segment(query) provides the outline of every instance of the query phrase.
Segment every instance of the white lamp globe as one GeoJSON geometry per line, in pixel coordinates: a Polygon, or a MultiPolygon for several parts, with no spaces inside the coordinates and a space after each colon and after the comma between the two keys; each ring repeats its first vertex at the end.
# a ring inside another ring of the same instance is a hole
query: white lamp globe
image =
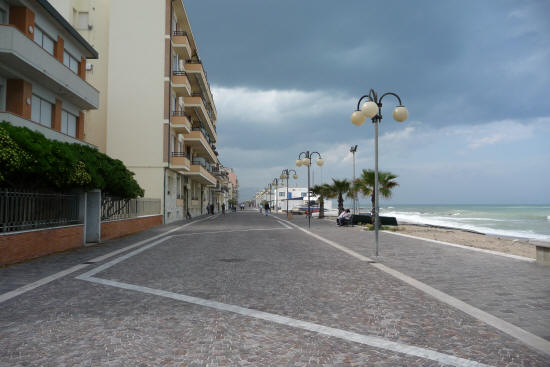
{"type": "Polygon", "coordinates": [[[296,174],[294,174],[293,177],[294,179],[298,179],[298,175],[296,174]]]}
{"type": "Polygon", "coordinates": [[[319,158],[316,163],[317,163],[318,166],[322,166],[324,164],[324,160],[321,158],[319,158]]]}
{"type": "Polygon", "coordinates": [[[301,159],[297,159],[296,161],[296,165],[297,167],[301,167],[303,163],[301,159]]]}
{"type": "Polygon", "coordinates": [[[311,162],[312,161],[308,158],[304,158],[302,161],[302,163],[306,166],[310,166],[311,162]]]}
{"type": "Polygon", "coordinates": [[[404,122],[408,117],[408,110],[403,106],[397,106],[394,110],[392,114],[394,119],[398,122],[404,122]]]}
{"type": "Polygon", "coordinates": [[[354,125],[356,126],[360,126],[366,121],[366,117],[362,112],[362,111],[357,110],[359,111],[354,111],[351,116],[351,120],[354,125]]]}
{"type": "Polygon", "coordinates": [[[379,111],[379,107],[378,106],[375,102],[371,101],[367,101],[362,105],[361,110],[364,115],[368,118],[372,118],[377,115],[379,111]]]}

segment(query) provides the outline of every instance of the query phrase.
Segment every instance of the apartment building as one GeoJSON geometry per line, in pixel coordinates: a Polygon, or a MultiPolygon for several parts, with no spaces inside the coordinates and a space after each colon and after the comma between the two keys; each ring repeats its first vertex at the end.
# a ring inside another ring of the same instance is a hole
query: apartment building
{"type": "Polygon", "coordinates": [[[99,92],[86,81],[86,67],[88,59],[97,59],[98,53],[46,0],[0,0],[0,121],[7,121],[16,126],[22,126],[40,132],[48,138],[64,142],[86,144],[86,129],[93,130],[93,126],[87,127],[90,122],[85,121],[85,111],[98,108],[99,102],[99,92]]]}
{"type": "Polygon", "coordinates": [[[94,131],[85,131],[86,136],[104,152],[123,161],[126,166],[136,174],[136,179],[145,190],[146,196],[162,198],[165,223],[184,218],[187,213],[194,216],[206,213],[209,203],[219,208],[223,199],[224,175],[219,175],[220,167],[217,150],[217,113],[208,81],[182,0],[149,0],[145,1],[125,0],[51,0],[54,5],[102,55],[100,59],[91,63],[86,77],[102,92],[100,108],[87,114],[86,118],[94,124],[94,131]]]}

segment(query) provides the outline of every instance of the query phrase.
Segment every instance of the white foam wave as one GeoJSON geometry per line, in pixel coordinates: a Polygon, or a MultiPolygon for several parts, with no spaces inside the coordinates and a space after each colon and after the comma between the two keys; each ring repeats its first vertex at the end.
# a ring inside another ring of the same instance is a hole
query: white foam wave
{"type": "Polygon", "coordinates": [[[550,236],[541,234],[528,230],[514,230],[490,228],[485,226],[470,224],[472,223],[463,223],[455,218],[440,217],[434,216],[422,216],[421,213],[386,212],[382,215],[396,217],[398,221],[416,224],[422,224],[446,227],[469,230],[491,235],[537,239],[541,240],[550,239],[550,236]]]}

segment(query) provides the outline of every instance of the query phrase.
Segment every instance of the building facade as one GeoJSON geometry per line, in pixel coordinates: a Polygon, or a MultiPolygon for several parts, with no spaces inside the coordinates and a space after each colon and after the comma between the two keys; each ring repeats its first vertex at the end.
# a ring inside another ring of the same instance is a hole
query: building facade
{"type": "Polygon", "coordinates": [[[97,59],[98,53],[46,0],[0,0],[0,121],[7,121],[16,126],[26,127],[41,133],[50,139],[72,143],[87,144],[86,130],[94,130],[85,119],[85,111],[98,108],[99,102],[99,92],[86,79],[87,59],[97,59]]]}
{"type": "Polygon", "coordinates": [[[137,181],[145,190],[147,197],[161,198],[165,222],[205,214],[209,205],[219,208],[224,197],[225,176],[221,172],[216,146],[217,140],[217,113],[208,81],[182,0],[151,0],[147,1],[123,0],[51,0],[55,6],[101,54],[100,59],[89,64],[88,79],[102,92],[99,110],[88,113],[86,118],[94,123],[94,131],[84,131],[87,136],[102,151],[115,158],[122,160],[127,167],[136,174],[137,181]]]}

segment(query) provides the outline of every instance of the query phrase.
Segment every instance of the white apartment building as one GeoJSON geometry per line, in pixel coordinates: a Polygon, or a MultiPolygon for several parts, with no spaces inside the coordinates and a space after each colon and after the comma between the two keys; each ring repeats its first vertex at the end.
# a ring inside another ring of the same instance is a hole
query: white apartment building
{"type": "Polygon", "coordinates": [[[95,128],[84,132],[88,139],[110,156],[122,160],[127,167],[136,174],[136,180],[144,188],[146,197],[161,198],[165,222],[183,219],[187,213],[194,216],[206,213],[208,204],[220,207],[224,194],[222,188],[226,184],[226,176],[220,174],[218,155],[216,151],[217,135],[217,113],[206,75],[182,0],[50,0],[56,8],[100,53],[100,58],[88,65],[87,79],[101,92],[100,108],[85,115],[95,128]]]}
{"type": "Polygon", "coordinates": [[[85,121],[84,112],[99,107],[99,92],[86,81],[86,67],[88,59],[97,59],[98,53],[46,0],[0,0],[0,121],[6,121],[16,126],[22,126],[40,132],[48,138],[64,142],[86,144],[86,130],[93,131],[94,126],[85,121]]]}

